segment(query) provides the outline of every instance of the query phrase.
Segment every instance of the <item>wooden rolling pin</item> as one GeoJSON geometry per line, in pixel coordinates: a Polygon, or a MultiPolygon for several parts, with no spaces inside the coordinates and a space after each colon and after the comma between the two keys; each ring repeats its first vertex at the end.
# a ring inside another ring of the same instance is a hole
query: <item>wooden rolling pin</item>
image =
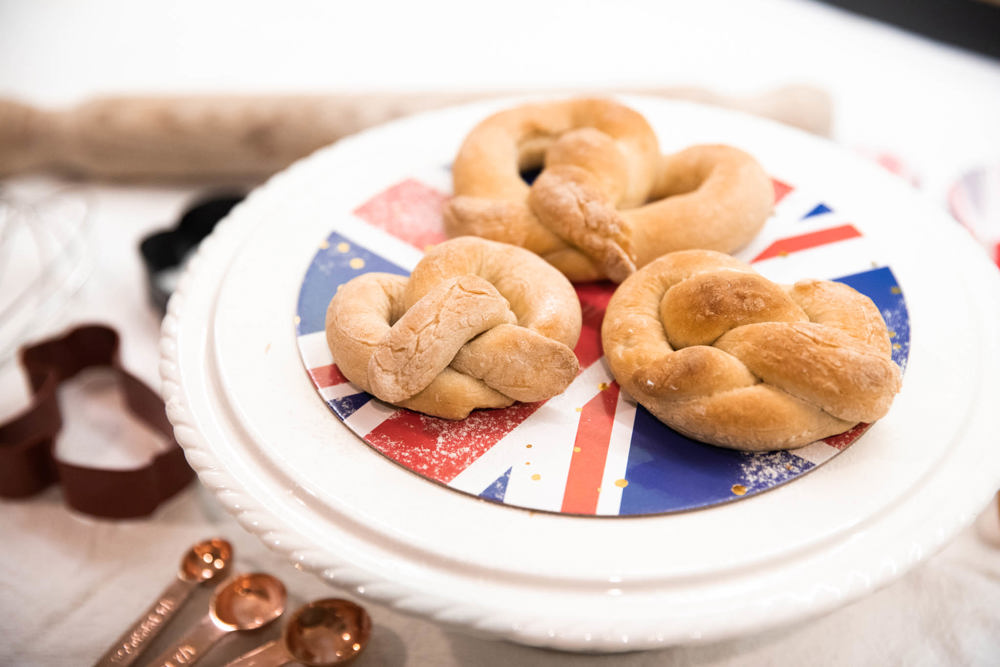
{"type": "MultiPolygon", "coordinates": [[[[496,93],[406,94],[374,93],[325,96],[242,96],[126,97],[98,98],[65,110],[43,110],[11,100],[0,100],[0,177],[36,171],[55,171],[87,178],[126,181],[253,181],[262,179],[319,148],[362,129],[412,113],[500,95],[496,93]]],[[[754,113],[822,135],[830,133],[831,103],[824,91],[808,86],[791,86],[748,97],[727,97],[694,87],[621,91],[696,101],[754,113]]]]}

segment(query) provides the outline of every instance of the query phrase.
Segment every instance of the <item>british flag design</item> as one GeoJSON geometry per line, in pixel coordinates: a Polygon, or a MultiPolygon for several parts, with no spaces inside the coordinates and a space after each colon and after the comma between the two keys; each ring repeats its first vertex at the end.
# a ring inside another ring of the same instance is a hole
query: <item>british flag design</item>
{"type": "MultiPolygon", "coordinates": [[[[564,393],[542,403],[516,404],[506,409],[478,411],[458,422],[434,418],[384,404],[351,384],[337,370],[324,338],[325,309],[337,286],[366,271],[380,271],[407,274],[427,246],[442,241],[441,210],[447,196],[448,172],[444,167],[402,181],[374,194],[332,223],[335,229],[321,243],[301,285],[296,318],[298,345],[304,365],[322,400],[360,439],[396,463],[433,482],[486,500],[527,509],[578,515],[644,515],[690,510],[740,500],[788,482],[819,466],[858,439],[868,426],[789,452],[745,453],[704,445],[674,433],[619,389],[603,360],[599,330],[613,287],[609,284],[578,285],[585,323],[576,351],[582,371],[564,393]]],[[[904,297],[890,268],[878,259],[878,251],[850,220],[813,195],[775,179],[776,211],[760,236],[739,255],[772,280],[788,283],[807,276],[840,280],[868,295],[879,306],[893,336],[894,360],[905,369],[911,335],[904,297]]]]}

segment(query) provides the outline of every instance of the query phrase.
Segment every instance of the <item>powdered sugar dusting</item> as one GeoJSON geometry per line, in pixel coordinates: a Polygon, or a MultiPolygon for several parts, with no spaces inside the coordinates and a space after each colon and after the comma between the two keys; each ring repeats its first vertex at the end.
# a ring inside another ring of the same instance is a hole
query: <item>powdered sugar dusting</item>
{"type": "Polygon", "coordinates": [[[740,466],[739,483],[746,489],[741,495],[754,493],[770,488],[788,481],[801,474],[815,465],[787,451],[776,451],[774,452],[746,453],[740,466]]]}

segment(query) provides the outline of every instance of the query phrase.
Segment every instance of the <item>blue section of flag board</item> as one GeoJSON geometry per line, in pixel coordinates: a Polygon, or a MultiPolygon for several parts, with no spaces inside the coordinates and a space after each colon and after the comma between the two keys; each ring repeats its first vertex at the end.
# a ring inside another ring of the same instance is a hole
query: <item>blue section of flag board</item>
{"type": "Polygon", "coordinates": [[[364,392],[345,396],[327,401],[328,406],[342,419],[346,419],[372,399],[371,395],[364,392]]]}
{"type": "Polygon", "coordinates": [[[503,475],[499,477],[480,493],[478,497],[499,502],[503,502],[505,497],[507,488],[512,470],[512,468],[508,468],[503,475]]]}
{"type": "Polygon", "coordinates": [[[326,238],[326,247],[321,249],[315,256],[306,273],[299,296],[298,309],[298,335],[310,334],[324,330],[326,309],[337,287],[359,275],[370,272],[381,272],[408,275],[409,271],[368,250],[334,231],[326,238]]]}
{"type": "Polygon", "coordinates": [[[627,486],[623,489],[619,515],[646,514],[699,508],[731,500],[769,488],[790,480],[815,465],[789,452],[749,453],[707,445],[681,435],[660,422],[640,405],[637,410],[626,468],[627,486]],[[733,490],[738,485],[743,487],[738,495],[733,490]]]}
{"type": "Polygon", "coordinates": [[[870,298],[878,308],[886,324],[891,336],[893,361],[903,369],[905,369],[910,343],[910,328],[908,312],[903,293],[892,271],[887,267],[880,267],[871,270],[838,278],[835,280],[846,284],[870,298]]]}
{"type": "Polygon", "coordinates": [[[811,218],[820,215],[832,212],[832,209],[826,205],[821,203],[816,206],[802,218],[803,220],[811,218]]]}

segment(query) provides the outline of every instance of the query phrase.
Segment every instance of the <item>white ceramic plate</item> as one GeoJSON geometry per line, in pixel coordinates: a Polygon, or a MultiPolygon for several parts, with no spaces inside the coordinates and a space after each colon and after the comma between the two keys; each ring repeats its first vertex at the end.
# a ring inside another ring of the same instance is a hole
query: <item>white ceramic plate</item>
{"type": "Polygon", "coordinates": [[[305,159],[254,192],[203,243],[171,301],[164,327],[161,368],[169,416],[194,468],[240,523],[274,549],[337,587],[457,627],[523,643],[576,650],[619,651],[735,636],[821,613],[890,581],[934,551],[971,520],[1000,486],[1000,455],[996,450],[1000,305],[1000,278],[967,233],[897,178],[821,140],[763,120],[696,105],[643,98],[624,98],[653,123],[665,152],[699,142],[727,142],[751,151],[777,180],[795,184],[811,207],[817,194],[877,249],[905,294],[911,336],[903,388],[889,414],[848,449],[799,479],[752,497],[690,511],[638,516],[576,516],[511,507],[434,483],[385,457],[348,429],[321,399],[303,363],[294,319],[305,274],[333,229],[355,240],[376,233],[352,211],[390,186],[437,168],[442,177],[432,186],[448,190],[446,166],[466,132],[490,111],[513,104],[509,100],[420,115],[355,136],[305,159]]]}

